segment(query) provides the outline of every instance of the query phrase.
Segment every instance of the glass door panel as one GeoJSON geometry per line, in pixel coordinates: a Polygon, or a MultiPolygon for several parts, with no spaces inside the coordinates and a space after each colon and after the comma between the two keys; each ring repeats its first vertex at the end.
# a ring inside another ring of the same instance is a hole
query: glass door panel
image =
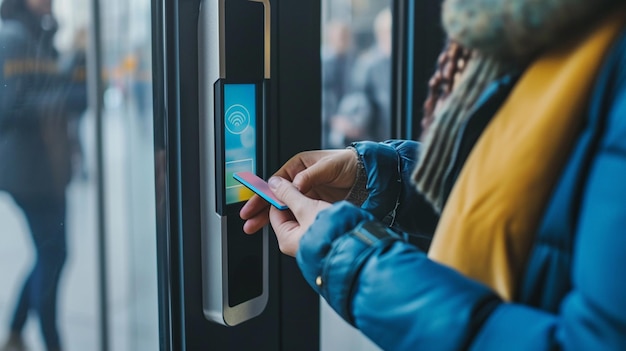
{"type": "Polygon", "coordinates": [[[0,204],[0,281],[0,349],[5,345],[29,349],[98,350],[109,344],[113,350],[158,350],[158,335],[153,154],[152,149],[150,0],[102,2],[101,21],[107,25],[102,40],[101,74],[106,86],[101,117],[89,96],[92,92],[87,69],[94,64],[88,53],[93,47],[91,1],[55,0],[50,8],[48,0],[35,1],[25,10],[18,5],[23,1],[3,0],[0,27],[0,45],[14,49],[0,51],[1,80],[0,119],[0,204]],[[103,343],[103,315],[109,328],[108,339],[103,343]],[[98,150],[102,150],[103,168],[97,167],[98,150]],[[98,193],[98,180],[104,180],[104,192],[98,193]],[[98,260],[100,252],[106,252],[105,260],[98,260]],[[19,44],[35,50],[19,50],[19,44]],[[98,211],[104,199],[104,211],[98,211]],[[101,213],[106,216],[101,227],[101,213]],[[98,275],[107,272],[104,280],[98,275]]]}

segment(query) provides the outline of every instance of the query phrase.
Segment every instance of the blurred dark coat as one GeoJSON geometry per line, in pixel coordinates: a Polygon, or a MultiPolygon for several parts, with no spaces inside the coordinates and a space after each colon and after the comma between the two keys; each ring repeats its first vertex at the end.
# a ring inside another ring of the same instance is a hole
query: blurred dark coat
{"type": "Polygon", "coordinates": [[[67,127],[69,117],[86,108],[86,96],[85,89],[76,89],[76,85],[72,85],[70,75],[61,72],[58,63],[58,53],[53,44],[53,38],[56,31],[56,22],[50,17],[39,20],[25,14],[15,19],[5,20],[0,29],[0,189],[15,195],[24,196],[56,197],[63,196],[71,175],[71,165],[67,127]]]}

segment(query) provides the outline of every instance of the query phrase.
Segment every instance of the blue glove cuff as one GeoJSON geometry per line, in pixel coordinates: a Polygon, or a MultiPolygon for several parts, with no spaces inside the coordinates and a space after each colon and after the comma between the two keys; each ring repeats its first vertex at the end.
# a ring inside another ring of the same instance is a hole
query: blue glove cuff
{"type": "Polygon", "coordinates": [[[390,214],[394,214],[399,202],[400,198],[402,182],[401,176],[399,156],[395,148],[387,144],[374,142],[365,141],[351,144],[362,160],[367,176],[367,183],[366,187],[369,194],[367,198],[360,207],[372,213],[378,220],[382,220],[390,214]]]}

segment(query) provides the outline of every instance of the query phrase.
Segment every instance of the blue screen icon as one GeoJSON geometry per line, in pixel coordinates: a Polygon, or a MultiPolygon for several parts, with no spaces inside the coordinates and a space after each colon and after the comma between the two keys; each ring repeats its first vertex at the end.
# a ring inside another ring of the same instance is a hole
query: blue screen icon
{"type": "Polygon", "coordinates": [[[234,104],[227,109],[225,116],[225,124],[227,131],[233,134],[241,134],[246,131],[250,124],[251,116],[250,118],[250,113],[247,108],[243,105],[239,104],[234,104]]]}

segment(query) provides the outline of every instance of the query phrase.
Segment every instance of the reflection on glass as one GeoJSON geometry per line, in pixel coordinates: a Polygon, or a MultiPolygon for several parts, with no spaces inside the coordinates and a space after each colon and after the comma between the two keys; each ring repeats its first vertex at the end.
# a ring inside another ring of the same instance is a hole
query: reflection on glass
{"type": "Polygon", "coordinates": [[[102,22],[106,24],[103,40],[102,73],[106,86],[103,114],[105,167],[102,174],[95,167],[95,127],[94,106],[87,107],[87,52],[91,46],[89,0],[0,0],[0,224],[0,350],[98,350],[101,336],[99,288],[108,290],[109,342],[111,350],[158,350],[158,329],[152,117],[150,23],[150,0],[101,2],[102,22]],[[101,287],[98,280],[98,230],[96,181],[101,175],[105,181],[106,218],[107,286],[101,287]]]}
{"type": "Polygon", "coordinates": [[[391,138],[391,52],[392,18],[388,1],[357,1],[353,2],[345,1],[333,2],[325,1],[324,6],[324,13],[322,53],[322,98],[323,148],[342,148],[354,141],[363,140],[373,140],[378,141],[391,138]]]}

